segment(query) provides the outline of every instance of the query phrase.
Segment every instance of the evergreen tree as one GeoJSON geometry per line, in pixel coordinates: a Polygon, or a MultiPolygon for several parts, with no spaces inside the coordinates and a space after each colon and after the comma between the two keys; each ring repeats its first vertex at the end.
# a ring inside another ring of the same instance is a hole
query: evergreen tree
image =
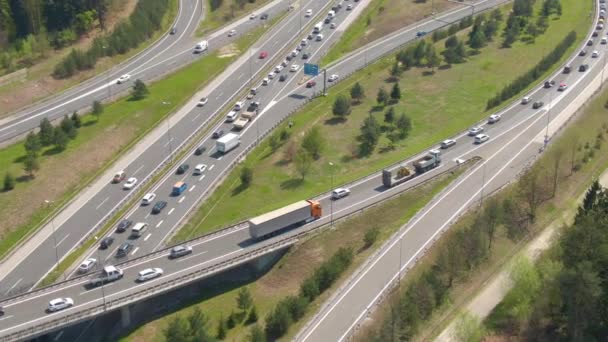
{"type": "Polygon", "coordinates": [[[254,323],[258,321],[258,316],[257,309],[255,305],[252,305],[251,310],[250,310],[246,320],[246,324],[249,324],[254,323]]]}
{"type": "Polygon", "coordinates": [[[39,167],[38,157],[34,154],[28,153],[23,161],[25,173],[26,172],[30,178],[34,178],[34,172],[38,170],[39,170],[40,165],[39,167]]]}
{"type": "Polygon", "coordinates": [[[406,138],[410,131],[412,127],[411,121],[408,116],[407,117],[404,113],[397,119],[396,126],[400,134],[401,139],[402,139],[406,138]]]}
{"type": "Polygon", "coordinates": [[[60,124],[60,128],[65,132],[68,137],[68,138],[73,139],[75,138],[77,134],[77,130],[74,126],[74,122],[69,118],[67,114],[66,114],[62,120],[60,124]]]}
{"type": "Polygon", "coordinates": [[[40,151],[41,151],[42,145],[39,136],[33,133],[34,132],[29,132],[27,135],[24,143],[24,147],[27,154],[32,154],[36,156],[38,156],[40,151]]]}
{"type": "Polygon", "coordinates": [[[266,318],[266,322],[265,327],[266,336],[271,339],[276,339],[284,335],[287,331],[289,327],[292,323],[291,316],[288,309],[285,305],[276,305],[273,311],[268,314],[266,318]]]}
{"type": "Polygon", "coordinates": [[[451,48],[455,48],[458,44],[458,38],[454,35],[452,35],[448,38],[447,38],[444,44],[445,48],[447,49],[451,48]]]}
{"type": "Polygon", "coordinates": [[[11,173],[6,171],[3,184],[3,191],[9,191],[15,188],[15,180],[11,173]]]}
{"type": "Polygon", "coordinates": [[[226,336],[227,333],[226,324],[223,318],[223,316],[220,316],[218,323],[217,332],[216,336],[219,340],[223,340],[226,336]]]}
{"type": "Polygon", "coordinates": [[[432,44],[427,50],[427,67],[431,68],[434,74],[435,68],[439,66],[441,62],[440,58],[436,52],[435,48],[432,44]]]}
{"type": "Polygon", "coordinates": [[[55,147],[58,151],[62,151],[66,148],[69,141],[69,138],[65,132],[59,127],[58,127],[54,129],[53,142],[53,143],[55,147]]]}
{"type": "Polygon", "coordinates": [[[170,320],[168,325],[164,332],[165,339],[168,341],[177,342],[189,342],[192,331],[188,323],[184,318],[180,316],[176,316],[174,319],[170,320]]]}
{"type": "Polygon", "coordinates": [[[393,85],[390,96],[391,98],[394,102],[398,102],[401,98],[401,91],[398,82],[393,85]]]}
{"type": "Polygon", "coordinates": [[[246,166],[241,169],[240,178],[242,186],[245,188],[249,187],[252,181],[253,177],[253,172],[252,168],[246,166]]]}
{"type": "Polygon", "coordinates": [[[360,84],[359,82],[356,82],[350,90],[350,94],[352,99],[356,101],[358,103],[365,97],[363,88],[360,84]]]}
{"type": "Polygon", "coordinates": [[[348,115],[350,114],[351,110],[350,102],[346,96],[342,95],[338,95],[335,100],[333,106],[332,111],[334,115],[344,118],[348,115]]]}
{"type": "Polygon", "coordinates": [[[48,118],[45,117],[45,118],[41,120],[39,127],[39,135],[40,141],[43,146],[48,146],[52,144],[53,144],[53,139],[54,129],[48,118]]]}
{"type": "Polygon", "coordinates": [[[395,116],[395,112],[393,107],[389,107],[389,108],[385,113],[384,117],[384,121],[387,123],[392,123],[394,120],[395,116]]]}
{"type": "Polygon", "coordinates": [[[239,291],[238,295],[237,296],[237,306],[240,310],[245,311],[247,311],[253,304],[253,299],[249,290],[247,287],[242,287],[239,291]]]}
{"type": "Polygon", "coordinates": [[[395,61],[389,72],[390,75],[393,80],[397,80],[401,75],[401,69],[398,63],[398,61],[395,61]]]}
{"type": "Polygon", "coordinates": [[[389,97],[389,96],[385,88],[384,87],[380,87],[380,88],[378,91],[376,99],[378,104],[382,106],[384,106],[387,104],[389,97]]]}
{"type": "Polygon", "coordinates": [[[372,153],[374,149],[378,142],[381,133],[380,126],[374,116],[370,115],[364,120],[364,122],[361,127],[361,133],[360,138],[361,142],[359,148],[359,152],[361,156],[366,156],[372,153]]]}
{"type": "Polygon", "coordinates": [[[134,100],[140,100],[145,98],[149,93],[149,91],[145,83],[139,79],[137,79],[134,83],[131,93],[131,95],[134,100]]]}
{"type": "Polygon", "coordinates": [[[250,332],[248,336],[248,342],[267,342],[266,337],[263,329],[257,324],[253,326],[252,326],[250,330],[250,332]]]}
{"type": "Polygon", "coordinates": [[[73,120],[74,127],[79,128],[82,126],[82,122],[80,117],[76,111],[74,111],[71,117],[72,122],[73,120]]]}
{"type": "Polygon", "coordinates": [[[235,313],[232,311],[228,317],[227,322],[226,320],[226,325],[228,329],[231,329],[235,327],[236,326],[236,322],[235,313]]]}
{"type": "Polygon", "coordinates": [[[485,35],[480,27],[476,28],[478,29],[473,28],[475,29],[471,32],[469,43],[470,47],[476,50],[480,49],[481,48],[485,45],[486,39],[485,35]]]}
{"type": "Polygon", "coordinates": [[[491,20],[487,22],[486,22],[484,26],[483,27],[483,32],[485,37],[487,41],[492,41],[495,35],[498,30],[498,22],[495,20],[491,20]]]}

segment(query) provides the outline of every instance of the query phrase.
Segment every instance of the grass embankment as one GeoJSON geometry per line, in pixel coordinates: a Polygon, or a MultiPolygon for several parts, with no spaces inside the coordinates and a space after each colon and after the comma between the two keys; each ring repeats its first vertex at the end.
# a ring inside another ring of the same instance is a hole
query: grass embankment
{"type": "MultiPolygon", "coordinates": [[[[205,0],[205,10],[206,8],[205,20],[201,22],[196,32],[199,37],[243,16],[256,12],[254,11],[272,0],[267,0],[241,1],[244,5],[242,7],[238,5],[236,0],[228,0],[222,1],[219,7],[213,10],[210,4],[211,0],[205,0]]],[[[253,20],[260,20],[259,17],[260,13],[256,13],[258,16],[253,20]]]]}
{"type": "MultiPolygon", "coordinates": [[[[281,339],[286,341],[296,333],[302,323],[309,318],[341,283],[369,257],[374,250],[378,247],[425,205],[436,194],[449,184],[464,171],[464,169],[443,176],[415,191],[407,192],[376,207],[336,224],[334,230],[325,230],[296,245],[267,273],[260,278],[236,284],[223,284],[231,289],[225,292],[218,290],[220,294],[184,308],[174,313],[152,321],[138,328],[121,341],[164,341],[163,332],[169,323],[176,315],[186,316],[198,305],[211,319],[208,331],[214,336],[216,332],[219,317],[228,317],[232,311],[237,312],[236,297],[241,287],[247,286],[252,294],[259,317],[259,321],[263,322],[265,316],[281,298],[298,292],[301,283],[307,277],[321,264],[330,257],[341,247],[352,247],[356,254],[353,262],[343,275],[332,287],[313,302],[307,311],[307,315],[289,330],[290,334],[281,339]],[[375,227],[379,229],[378,241],[371,248],[363,249],[363,237],[366,231],[375,227]]],[[[239,324],[233,329],[229,330],[225,340],[234,341],[245,341],[249,327],[239,324]]]]}
{"type": "MultiPolygon", "coordinates": [[[[169,29],[177,14],[178,8],[178,0],[170,0],[169,8],[163,19],[161,28],[146,42],[125,54],[102,58],[98,60],[93,69],[80,72],[69,78],[63,79],[56,79],[51,76],[56,65],[75,48],[86,49],[91,45],[93,36],[102,34],[101,30],[73,46],[57,51],[53,51],[42,61],[29,68],[26,80],[22,82],[14,82],[0,88],[0,96],[3,100],[0,109],[0,118],[6,116],[19,109],[65,90],[110,69],[147,48],[169,29]]],[[[111,7],[119,7],[114,11],[121,11],[123,6],[129,7],[129,11],[121,14],[121,18],[128,17],[137,1],[114,1],[111,7]]],[[[114,25],[120,20],[115,20],[114,25]]]]}
{"type": "Polygon", "coordinates": [[[340,39],[320,61],[320,65],[326,65],[341,58],[343,55],[369,43],[430,16],[434,9],[435,13],[440,13],[444,11],[459,6],[455,2],[445,1],[437,1],[397,0],[373,0],[361,14],[349,27],[344,33],[340,39]]]}
{"type": "MultiPolygon", "coordinates": [[[[52,147],[43,152],[40,162],[40,169],[32,181],[23,176],[13,191],[0,192],[0,205],[4,210],[0,211],[0,255],[4,255],[21,239],[37,227],[50,215],[106,170],[110,165],[171,113],[183,105],[195,91],[201,88],[220,73],[268,29],[270,25],[266,28],[261,27],[252,32],[252,36],[240,38],[230,50],[230,57],[222,58],[216,53],[203,57],[198,61],[149,86],[150,94],[146,99],[139,101],[130,101],[126,97],[106,106],[98,122],[93,117],[88,115],[83,117],[83,124],[76,139],[70,142],[67,149],[59,154],[52,154],[52,147]],[[44,200],[53,201],[52,206],[46,206],[44,200]]],[[[25,153],[23,145],[19,143],[0,150],[0,174],[10,171],[14,176],[23,174],[21,161],[25,153]]]]}
{"type": "MultiPolygon", "coordinates": [[[[397,142],[394,150],[382,153],[375,152],[369,157],[361,158],[357,156],[357,140],[363,120],[369,115],[373,115],[382,123],[385,110],[376,111],[376,95],[380,87],[384,87],[390,92],[391,83],[387,81],[394,57],[387,57],[354,74],[333,88],[328,97],[317,98],[293,117],[294,128],[278,127],[290,131],[292,138],[273,154],[267,141],[251,152],[245,163],[254,170],[252,183],[245,191],[240,186],[239,176],[240,168],[234,170],[179,233],[174,237],[174,241],[180,241],[256,215],[325,191],[331,187],[333,174],[333,185],[343,184],[382,168],[423,150],[435,143],[465,129],[490,114],[485,109],[487,100],[505,85],[537,63],[545,52],[550,51],[571,29],[576,29],[581,41],[590,19],[586,15],[590,8],[590,2],[562,1],[563,17],[551,21],[550,26],[545,33],[537,38],[534,44],[518,42],[508,49],[500,48],[500,38],[484,47],[479,54],[468,57],[468,62],[443,70],[438,70],[432,75],[427,75],[428,69],[413,68],[402,75],[399,83],[402,93],[402,100],[393,106],[397,115],[404,113],[412,120],[412,130],[406,139],[397,142]],[[303,134],[314,126],[318,127],[326,142],[321,158],[314,162],[313,168],[302,182],[293,164],[285,160],[284,155],[292,144],[299,145],[303,134]],[[346,121],[335,120],[331,113],[335,98],[342,94],[348,96],[349,90],[357,81],[362,85],[367,96],[360,104],[354,106],[346,121]],[[242,203],[257,203],[243,207],[242,203]]],[[[382,134],[376,152],[389,144],[388,138],[382,134]]],[[[437,43],[437,50],[443,47],[443,40],[437,43]]],[[[505,14],[511,8],[507,6],[502,9],[505,14]]]]}
{"type": "MultiPolygon", "coordinates": [[[[447,303],[439,309],[416,337],[416,341],[430,341],[456,318],[460,312],[490,280],[509,265],[526,246],[527,242],[531,241],[550,225],[561,227],[573,218],[579,204],[578,200],[588,187],[608,166],[608,154],[604,152],[608,147],[606,140],[608,133],[607,109],[603,106],[608,102],[608,91],[604,91],[584,107],[576,120],[570,123],[557,139],[553,140],[546,151],[533,166],[532,172],[538,172],[540,187],[539,193],[546,195],[552,187],[552,180],[556,165],[558,165],[558,181],[555,196],[541,203],[536,211],[536,220],[527,227],[528,233],[521,238],[514,241],[509,238],[504,227],[498,227],[491,254],[472,274],[465,274],[463,279],[457,280],[450,291],[447,303]],[[597,136],[601,133],[602,137],[597,144],[597,136]],[[571,171],[573,164],[575,171],[571,171]]],[[[371,323],[365,331],[359,334],[357,341],[364,341],[367,336],[376,334],[382,325],[382,321],[389,316],[389,305],[384,305],[384,309],[376,314],[370,319],[371,323]]],[[[444,245],[442,240],[414,269],[408,277],[410,282],[429,268],[436,260],[438,252],[444,245]]],[[[520,187],[528,187],[526,181],[519,180],[495,196],[499,200],[515,195],[520,187]]],[[[470,224],[478,212],[476,211],[465,216],[451,228],[452,233],[470,224]]],[[[490,328],[506,316],[504,312],[497,312],[490,316],[486,325],[490,328]]]]}

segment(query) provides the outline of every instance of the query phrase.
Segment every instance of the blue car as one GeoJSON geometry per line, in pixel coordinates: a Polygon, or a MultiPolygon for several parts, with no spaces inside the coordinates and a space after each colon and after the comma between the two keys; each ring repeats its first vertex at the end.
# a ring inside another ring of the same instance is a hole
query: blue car
{"type": "Polygon", "coordinates": [[[416,33],[416,37],[422,37],[426,35],[428,33],[425,31],[419,31],[416,33]]]}

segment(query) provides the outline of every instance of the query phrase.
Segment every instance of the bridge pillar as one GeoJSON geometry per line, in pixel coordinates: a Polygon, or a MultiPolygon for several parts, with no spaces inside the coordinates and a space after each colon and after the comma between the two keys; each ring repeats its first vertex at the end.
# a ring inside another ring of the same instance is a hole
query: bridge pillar
{"type": "Polygon", "coordinates": [[[130,326],[131,322],[131,317],[130,306],[126,305],[128,306],[125,306],[120,309],[121,313],[121,318],[122,328],[126,328],[130,326]]]}

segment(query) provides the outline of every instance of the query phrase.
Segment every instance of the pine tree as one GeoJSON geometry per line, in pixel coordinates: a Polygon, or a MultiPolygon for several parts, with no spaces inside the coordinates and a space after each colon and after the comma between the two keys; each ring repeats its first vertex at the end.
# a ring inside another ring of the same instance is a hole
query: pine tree
{"type": "Polygon", "coordinates": [[[363,88],[358,81],[353,86],[350,91],[351,98],[357,102],[358,103],[365,97],[363,88]]]}
{"type": "Polygon", "coordinates": [[[384,106],[386,105],[389,98],[388,94],[385,88],[384,87],[380,87],[380,88],[378,91],[377,97],[376,99],[378,104],[382,106],[384,106]]]}
{"type": "Polygon", "coordinates": [[[65,132],[59,127],[56,127],[54,131],[53,139],[53,143],[55,147],[58,151],[64,151],[67,146],[69,139],[69,138],[65,132]]]}
{"type": "Polygon", "coordinates": [[[410,131],[412,127],[411,120],[404,113],[397,119],[396,126],[400,134],[401,139],[402,139],[406,138],[410,131]]]}
{"type": "Polygon", "coordinates": [[[395,115],[395,111],[393,107],[389,107],[389,109],[385,112],[384,117],[384,121],[387,123],[391,123],[394,121],[395,115]]]}
{"type": "Polygon", "coordinates": [[[53,144],[53,139],[54,129],[48,118],[45,118],[41,120],[39,127],[39,135],[40,141],[43,146],[48,146],[52,144],[53,144]]]}
{"type": "Polygon", "coordinates": [[[104,110],[103,106],[100,101],[94,101],[92,105],[92,113],[95,117],[97,122],[99,119],[104,110]]]}
{"type": "Polygon", "coordinates": [[[131,93],[132,98],[135,100],[140,100],[144,98],[149,94],[149,89],[148,91],[147,87],[143,81],[139,79],[137,79],[134,83],[131,93]]]}
{"type": "Polygon", "coordinates": [[[257,322],[259,318],[258,316],[257,309],[255,305],[252,305],[251,309],[246,320],[246,324],[249,324],[257,322]]]}
{"type": "Polygon", "coordinates": [[[249,290],[247,287],[242,287],[239,291],[237,298],[237,306],[240,310],[244,311],[247,311],[253,304],[253,299],[249,290]]]}
{"type": "Polygon", "coordinates": [[[39,136],[33,133],[34,132],[29,132],[26,137],[24,144],[24,146],[26,153],[31,154],[35,154],[33,155],[38,156],[40,151],[41,151],[42,145],[39,136]]]}
{"type": "Polygon", "coordinates": [[[399,85],[399,83],[398,82],[393,85],[390,96],[391,98],[394,102],[398,102],[401,98],[401,91],[399,85]]]}
{"type": "Polygon", "coordinates": [[[76,111],[74,111],[71,117],[72,122],[73,120],[74,127],[79,128],[81,128],[82,124],[81,118],[80,117],[76,111]]]}
{"type": "Polygon", "coordinates": [[[11,173],[6,171],[3,184],[3,191],[9,191],[15,188],[15,180],[11,173]]]}
{"type": "Polygon", "coordinates": [[[226,333],[227,335],[225,320],[224,322],[223,316],[220,316],[218,323],[217,333],[216,337],[220,340],[222,340],[226,337],[226,333]]]}
{"type": "Polygon", "coordinates": [[[350,102],[346,96],[342,95],[338,95],[335,100],[333,105],[332,112],[335,115],[340,117],[344,119],[347,115],[349,115],[351,111],[351,107],[350,102]]]}

